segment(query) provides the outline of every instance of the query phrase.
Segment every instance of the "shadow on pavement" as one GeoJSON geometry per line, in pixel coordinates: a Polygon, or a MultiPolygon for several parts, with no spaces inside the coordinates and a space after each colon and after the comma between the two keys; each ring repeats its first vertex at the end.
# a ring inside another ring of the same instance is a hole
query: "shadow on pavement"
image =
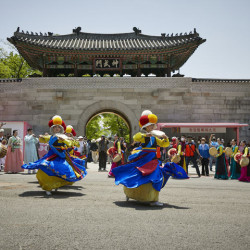
{"type": "Polygon", "coordinates": [[[63,186],[59,188],[59,192],[61,190],[70,190],[71,189],[76,190],[80,190],[85,189],[85,188],[81,186],[70,185],[68,186],[63,186]]]}
{"type": "Polygon", "coordinates": [[[137,210],[154,210],[167,208],[182,209],[191,209],[188,207],[182,207],[165,203],[164,202],[162,207],[152,206],[150,206],[149,203],[145,203],[134,201],[115,201],[114,204],[118,206],[123,207],[133,208],[137,210]]]}
{"type": "Polygon", "coordinates": [[[86,195],[81,193],[75,192],[59,192],[61,191],[53,192],[52,190],[52,194],[51,196],[47,196],[45,192],[46,191],[27,191],[19,195],[20,197],[24,197],[47,198],[61,199],[75,197],[80,197],[86,195]]]}

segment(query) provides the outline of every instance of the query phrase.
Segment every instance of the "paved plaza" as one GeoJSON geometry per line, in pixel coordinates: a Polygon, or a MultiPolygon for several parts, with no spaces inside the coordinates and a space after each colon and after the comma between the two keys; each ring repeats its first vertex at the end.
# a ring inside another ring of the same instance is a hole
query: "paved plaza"
{"type": "Polygon", "coordinates": [[[190,168],[191,172],[191,178],[187,180],[170,179],[160,194],[160,201],[164,203],[164,208],[152,207],[132,201],[126,202],[122,187],[114,185],[114,179],[107,177],[107,172],[98,172],[97,164],[90,163],[88,170],[88,174],[83,180],[76,183],[72,186],[63,187],[51,197],[46,197],[45,192],[41,190],[34,174],[29,175],[25,173],[15,174],[7,174],[0,172],[0,250],[23,249],[147,249],[250,249],[250,184],[232,180],[215,180],[213,176],[197,178],[194,169],[190,168]]]}

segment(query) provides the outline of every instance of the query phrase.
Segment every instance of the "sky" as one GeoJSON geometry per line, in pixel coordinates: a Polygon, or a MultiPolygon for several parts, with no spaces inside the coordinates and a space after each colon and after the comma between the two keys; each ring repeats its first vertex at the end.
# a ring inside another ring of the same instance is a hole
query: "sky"
{"type": "Polygon", "coordinates": [[[0,0],[0,47],[8,48],[5,44],[7,37],[11,37],[18,27],[22,30],[31,32],[44,33],[49,31],[54,33],[63,35],[72,33],[72,29],[81,26],[82,32],[97,33],[123,33],[132,32],[133,27],[137,27],[142,30],[142,34],[153,35],[160,35],[161,33],[172,34],[190,32],[195,28],[202,38],[208,40],[199,47],[185,64],[180,69],[180,73],[187,77],[202,78],[241,79],[250,79],[250,17],[249,13],[250,7],[250,0],[133,0],[70,0],[46,0],[40,1],[32,0],[0,0]]]}

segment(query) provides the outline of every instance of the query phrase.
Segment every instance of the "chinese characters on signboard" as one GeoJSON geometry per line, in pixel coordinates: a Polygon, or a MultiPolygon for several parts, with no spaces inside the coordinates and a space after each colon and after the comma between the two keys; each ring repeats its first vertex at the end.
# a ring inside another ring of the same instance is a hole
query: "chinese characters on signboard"
{"type": "Polygon", "coordinates": [[[183,127],[185,128],[181,128],[181,133],[226,133],[226,128],[222,127],[191,127],[193,128],[189,127],[183,127]]]}
{"type": "Polygon", "coordinates": [[[118,70],[120,67],[120,59],[95,59],[94,64],[95,62],[95,68],[98,69],[110,69],[114,70],[114,69],[118,70]]]}

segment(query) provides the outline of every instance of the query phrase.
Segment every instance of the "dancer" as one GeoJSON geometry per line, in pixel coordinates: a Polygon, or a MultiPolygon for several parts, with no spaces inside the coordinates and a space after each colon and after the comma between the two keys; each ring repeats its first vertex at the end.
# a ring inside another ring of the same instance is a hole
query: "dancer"
{"type": "Polygon", "coordinates": [[[185,146],[182,146],[182,145],[178,137],[177,136],[176,141],[177,155],[179,155],[181,159],[179,163],[178,163],[186,172],[187,173],[186,165],[185,156],[184,149],[185,151],[185,146]]]}
{"type": "Polygon", "coordinates": [[[219,144],[219,146],[217,148],[218,154],[216,156],[216,166],[214,178],[218,179],[222,179],[227,180],[228,178],[228,173],[226,163],[225,154],[223,150],[224,148],[222,143],[220,139],[218,138],[217,140],[219,144]]]}
{"type": "Polygon", "coordinates": [[[17,130],[13,130],[13,136],[9,138],[8,142],[8,146],[5,164],[4,171],[14,173],[21,172],[25,171],[20,167],[23,165],[23,154],[21,148],[21,140],[18,136],[18,132],[17,130]]]}
{"type": "Polygon", "coordinates": [[[241,172],[241,168],[238,162],[237,163],[234,159],[235,154],[238,152],[238,147],[236,143],[236,140],[234,139],[232,139],[231,142],[232,153],[230,161],[230,172],[231,174],[230,179],[236,179],[240,178],[241,172]]]}
{"type": "Polygon", "coordinates": [[[243,160],[242,162],[246,161],[247,164],[245,164],[241,163],[241,174],[239,179],[237,180],[245,182],[250,182],[250,159],[249,161],[250,156],[248,147],[246,145],[246,141],[244,141],[246,140],[242,141],[243,150],[243,154],[242,156],[243,160]],[[246,159],[247,157],[248,159],[248,160],[246,159]]]}
{"type": "Polygon", "coordinates": [[[121,142],[117,134],[115,134],[114,137],[114,146],[109,149],[108,152],[112,159],[112,163],[111,168],[109,172],[108,177],[114,177],[114,174],[112,172],[113,169],[119,166],[124,163],[123,161],[123,157],[121,147],[121,142]]]}
{"type": "Polygon", "coordinates": [[[75,148],[81,147],[80,146],[80,145],[79,141],[75,140],[74,138],[76,135],[76,133],[72,125],[68,125],[65,130],[65,135],[67,136],[70,141],[71,139],[71,147],[69,147],[68,146],[67,151],[71,156],[75,155],[79,155],[78,156],[80,155],[75,152],[75,148]]]}
{"type": "Polygon", "coordinates": [[[127,201],[131,198],[143,202],[149,202],[150,205],[155,206],[163,206],[163,204],[158,201],[160,191],[165,185],[169,177],[173,176],[180,179],[189,178],[182,167],[174,163],[166,163],[164,167],[161,167],[161,163],[157,158],[161,157],[157,153],[157,147],[169,147],[169,138],[163,133],[160,140],[157,136],[153,136],[152,134],[157,122],[157,116],[153,114],[150,110],[145,110],[141,116],[139,124],[141,128],[145,130],[145,133],[138,133],[132,138],[137,142],[141,142],[141,150],[137,151],[129,157],[129,162],[126,164],[113,169],[112,171],[115,176],[115,181],[116,185],[120,184],[124,184],[124,191],[127,201]]]}
{"type": "Polygon", "coordinates": [[[58,188],[66,185],[71,185],[75,182],[81,180],[87,173],[84,167],[84,160],[75,158],[71,156],[67,151],[68,147],[72,147],[72,141],[67,136],[63,134],[65,128],[66,128],[65,124],[60,116],[56,115],[49,121],[49,125],[52,136],[40,136],[38,141],[45,142],[49,142],[50,150],[44,157],[33,163],[25,164],[21,168],[28,169],[38,169],[36,176],[43,190],[45,190],[47,195],[51,195],[51,191],[55,188],[56,192],[58,188]]]}

